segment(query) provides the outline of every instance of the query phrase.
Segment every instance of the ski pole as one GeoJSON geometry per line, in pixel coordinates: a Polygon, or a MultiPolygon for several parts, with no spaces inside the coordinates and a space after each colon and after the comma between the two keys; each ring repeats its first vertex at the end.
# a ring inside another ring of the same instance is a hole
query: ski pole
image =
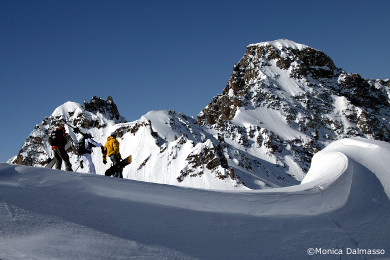
{"type": "Polygon", "coordinates": [[[78,167],[77,167],[75,171],[77,171],[80,166],[83,170],[83,160],[81,160],[78,167]]]}
{"type": "Polygon", "coordinates": [[[64,119],[64,123],[70,127],[71,128],[72,128],[75,133],[79,133],[85,137],[89,136],[93,141],[93,137],[88,134],[81,132],[81,130],[77,127],[71,125],[66,121],[64,119]]]}

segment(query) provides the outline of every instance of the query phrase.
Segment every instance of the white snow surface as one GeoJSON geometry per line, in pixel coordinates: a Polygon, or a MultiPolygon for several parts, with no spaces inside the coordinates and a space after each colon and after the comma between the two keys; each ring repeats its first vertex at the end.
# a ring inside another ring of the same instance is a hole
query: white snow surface
{"type": "Polygon", "coordinates": [[[283,117],[279,111],[269,108],[263,107],[259,107],[251,110],[246,110],[243,108],[238,109],[234,118],[232,121],[233,123],[247,127],[259,125],[264,128],[276,133],[280,136],[285,139],[290,140],[298,138],[305,138],[304,134],[294,129],[287,124],[285,117],[283,117]]]}
{"type": "Polygon", "coordinates": [[[390,169],[390,143],[357,138],[336,141],[314,156],[311,168],[301,184],[284,188],[250,191],[220,191],[188,188],[87,174],[73,173],[42,168],[5,164],[0,164],[0,259],[341,259],[390,259],[390,169]],[[311,248],[317,251],[314,256],[307,255],[311,248]],[[374,251],[381,255],[372,255],[374,251]]]}
{"type": "Polygon", "coordinates": [[[293,41],[286,39],[279,39],[279,40],[263,42],[259,43],[253,44],[248,45],[248,47],[255,46],[265,46],[270,45],[280,50],[283,48],[290,48],[297,49],[301,50],[309,47],[306,45],[297,43],[293,41]]]}

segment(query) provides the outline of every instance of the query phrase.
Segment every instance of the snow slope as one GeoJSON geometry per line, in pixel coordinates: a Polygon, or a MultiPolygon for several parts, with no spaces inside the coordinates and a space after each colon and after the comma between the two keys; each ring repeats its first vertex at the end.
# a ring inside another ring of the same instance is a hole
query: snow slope
{"type": "Polygon", "coordinates": [[[250,191],[213,191],[118,179],[95,175],[72,173],[41,168],[0,164],[0,259],[245,259],[311,259],[308,253],[314,252],[316,259],[369,259],[390,257],[390,220],[389,163],[390,145],[384,142],[355,138],[336,141],[314,156],[311,168],[301,184],[284,188],[250,191]]]}

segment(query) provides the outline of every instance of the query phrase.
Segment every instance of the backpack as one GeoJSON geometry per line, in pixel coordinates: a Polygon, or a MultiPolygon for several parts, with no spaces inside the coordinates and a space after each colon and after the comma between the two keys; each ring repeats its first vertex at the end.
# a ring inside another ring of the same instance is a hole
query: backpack
{"type": "Polygon", "coordinates": [[[78,141],[77,146],[77,153],[78,155],[82,155],[86,153],[87,153],[85,146],[85,138],[84,136],[78,141]]]}
{"type": "Polygon", "coordinates": [[[63,133],[62,131],[57,129],[58,130],[52,131],[49,137],[49,144],[52,146],[59,146],[64,145],[67,143],[65,142],[64,144],[64,138],[63,133]]]}

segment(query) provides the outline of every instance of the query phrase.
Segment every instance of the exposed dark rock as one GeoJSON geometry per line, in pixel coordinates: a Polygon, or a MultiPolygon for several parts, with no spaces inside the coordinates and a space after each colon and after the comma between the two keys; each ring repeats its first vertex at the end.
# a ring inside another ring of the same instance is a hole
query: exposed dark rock
{"type": "Polygon", "coordinates": [[[375,110],[384,106],[389,106],[389,102],[388,98],[385,93],[371,85],[370,85],[368,81],[364,79],[358,74],[348,74],[343,72],[340,76],[340,80],[339,81],[341,86],[340,91],[340,95],[344,95],[350,100],[353,105],[360,107],[369,108],[375,110]]]}
{"type": "Polygon", "coordinates": [[[94,113],[99,112],[103,114],[109,115],[109,119],[116,120],[116,121],[121,119],[121,117],[118,110],[116,105],[113,100],[112,96],[108,96],[106,100],[103,100],[102,98],[94,96],[91,100],[90,102],[84,101],[84,109],[87,111],[94,113]]]}

